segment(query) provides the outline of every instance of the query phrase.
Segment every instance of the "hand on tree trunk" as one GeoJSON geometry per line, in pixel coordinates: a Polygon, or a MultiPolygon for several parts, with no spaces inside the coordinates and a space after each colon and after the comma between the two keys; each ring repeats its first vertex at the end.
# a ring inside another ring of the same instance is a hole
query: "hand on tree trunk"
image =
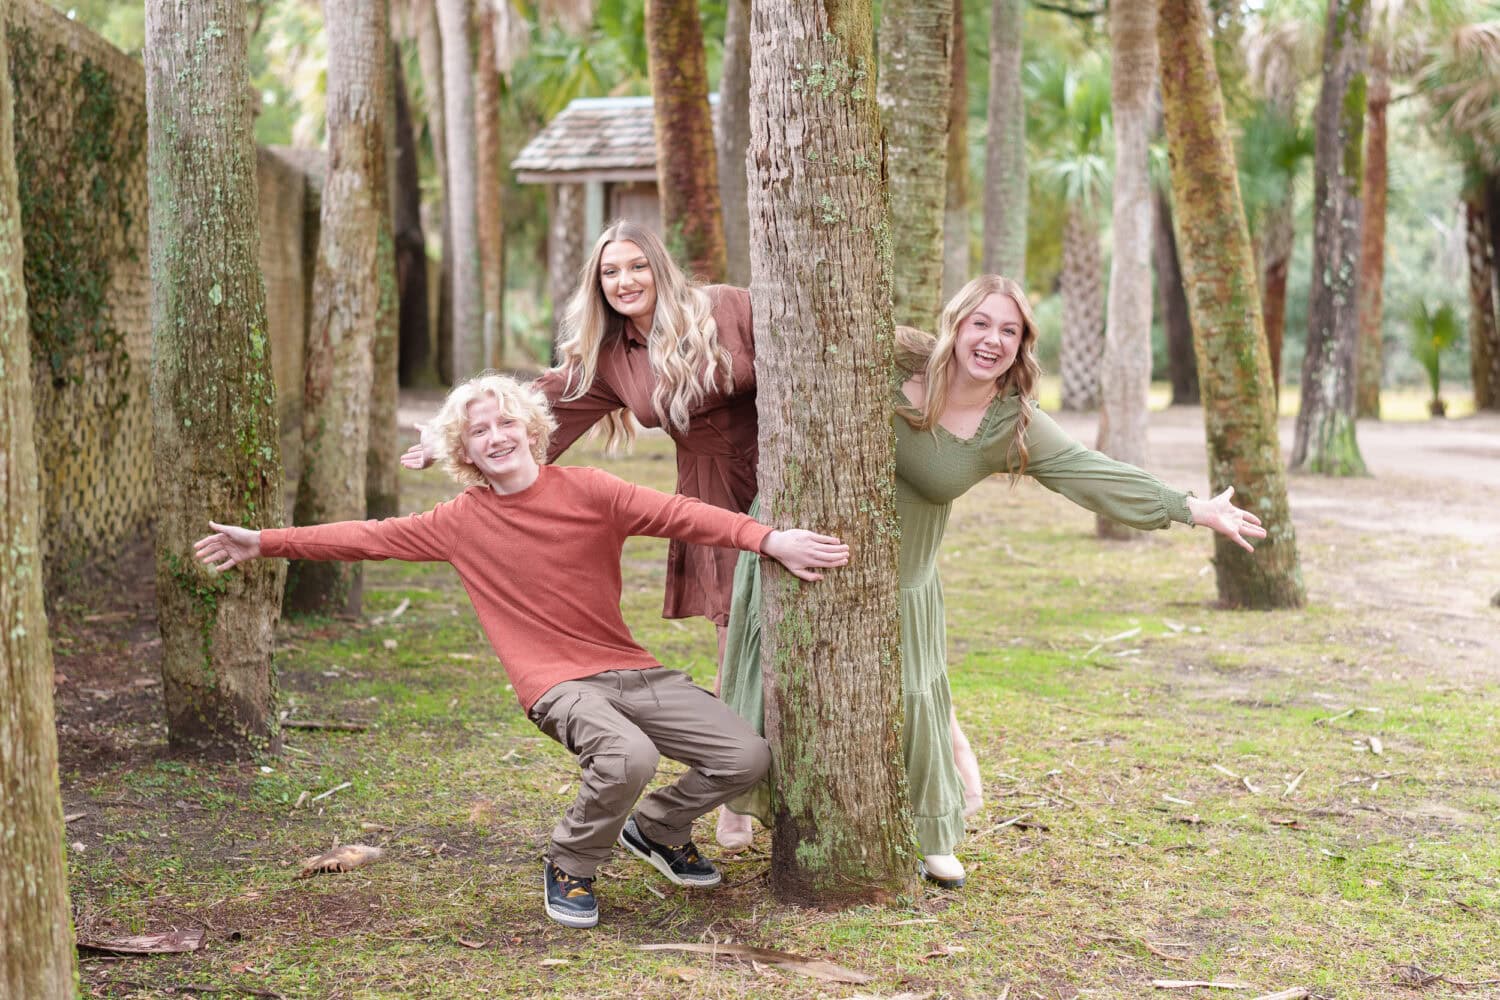
{"type": "Polygon", "coordinates": [[[216,573],[225,571],[241,563],[250,561],[261,556],[260,531],[210,522],[210,527],[216,532],[199,540],[194,545],[195,555],[199,561],[216,573]]]}
{"type": "Polygon", "coordinates": [[[1258,516],[1253,513],[1234,506],[1231,501],[1235,489],[1231,486],[1210,500],[1188,497],[1187,504],[1195,526],[1203,525],[1225,536],[1247,551],[1253,551],[1253,547],[1247,539],[1264,539],[1267,535],[1258,516]]]}

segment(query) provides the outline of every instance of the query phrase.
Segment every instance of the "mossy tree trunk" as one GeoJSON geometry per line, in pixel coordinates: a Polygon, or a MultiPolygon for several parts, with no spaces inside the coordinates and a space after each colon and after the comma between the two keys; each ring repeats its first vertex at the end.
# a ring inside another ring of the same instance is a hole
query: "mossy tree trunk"
{"type": "Polygon", "coordinates": [[[232,574],[213,577],[193,559],[192,542],[207,532],[209,518],[263,529],[283,524],[283,482],[276,401],[259,258],[257,163],[249,101],[247,41],[242,8],[229,0],[190,4],[152,0],[147,4],[145,48],[153,346],[151,387],[156,498],[157,597],[163,645],[163,681],[169,740],[177,746],[228,754],[279,749],[271,663],[284,569],[277,561],[251,564],[232,574]]]}
{"type": "Polygon", "coordinates": [[[1363,213],[1360,243],[1358,298],[1358,327],[1356,416],[1378,418],[1380,414],[1380,390],[1383,372],[1383,287],[1388,186],[1387,111],[1390,100],[1389,57],[1384,44],[1375,44],[1371,49],[1364,165],[1362,185],[1363,213]]]}
{"type": "Polygon", "coordinates": [[[760,432],[759,476],[763,516],[775,526],[810,525],[843,538],[859,558],[818,585],[804,586],[776,565],[763,561],[762,653],[766,687],[766,731],[778,764],[771,888],[783,901],[819,904],[855,903],[891,898],[914,890],[915,856],[900,742],[901,689],[897,621],[897,532],[889,379],[892,361],[890,294],[891,237],[885,197],[879,111],[872,91],[873,31],[870,0],[809,5],[793,0],[760,0],[752,12],[750,219],[760,432]]]}
{"type": "Polygon", "coordinates": [[[477,373],[484,366],[482,289],[477,212],[477,158],[474,107],[471,0],[436,0],[438,26],[442,48],[442,69],[448,181],[446,190],[452,257],[445,264],[451,287],[452,321],[452,378],[456,382],[477,373]]]}
{"type": "Polygon", "coordinates": [[[670,249],[690,275],[711,282],[724,281],[727,265],[712,117],[710,113],[705,53],[697,0],[647,0],[645,13],[647,47],[653,97],[658,179],[664,236],[670,249]]]}
{"type": "Polygon", "coordinates": [[[947,302],[970,277],[969,183],[968,132],[967,38],[964,25],[962,0],[953,0],[952,33],[949,47],[951,72],[944,230],[944,260],[942,290],[942,301],[947,302]]]}
{"type": "Polygon", "coordinates": [[[511,361],[505,330],[503,293],[504,287],[504,238],[501,199],[502,177],[500,118],[500,75],[496,60],[495,13],[489,3],[480,3],[479,8],[478,42],[475,75],[475,123],[478,184],[476,189],[479,245],[480,250],[484,356],[483,366],[487,368],[501,367],[511,361]]]}
{"type": "MultiPolygon", "coordinates": [[[[373,371],[371,335],[382,315],[382,265],[390,240],[382,240],[386,199],[386,57],[389,35],[385,4],[355,0],[329,0],[325,5],[328,40],[328,80],[327,103],[328,157],[322,200],[304,395],[304,462],[293,520],[302,525],[366,517],[366,464],[373,371]]],[[[358,563],[295,562],[289,572],[287,609],[303,612],[359,614],[362,577],[358,563]]]]}
{"type": "Polygon", "coordinates": [[[1305,599],[1277,434],[1269,362],[1261,323],[1254,261],[1238,185],[1238,178],[1207,17],[1199,0],[1159,0],[1158,33],[1163,97],[1180,256],[1197,351],[1209,456],[1209,479],[1214,492],[1234,485],[1237,503],[1261,517],[1269,535],[1252,554],[1215,535],[1215,570],[1220,601],[1230,607],[1267,608],[1300,607],[1305,599]]]}
{"type": "Polygon", "coordinates": [[[952,82],[950,56],[953,16],[952,0],[886,0],[882,11],[878,96],[886,138],[886,166],[889,184],[893,250],[901,265],[892,273],[894,322],[928,330],[935,329],[942,303],[944,222],[948,175],[947,164],[952,82]]]}
{"type": "Polygon", "coordinates": [[[721,76],[715,123],[716,152],[727,264],[725,280],[732,285],[748,287],[750,279],[746,152],[749,142],[750,0],[727,0],[721,76]]]}
{"type": "Polygon", "coordinates": [[[1314,242],[1309,306],[1309,328],[1300,386],[1301,398],[1291,461],[1294,470],[1333,476],[1364,475],[1366,470],[1357,443],[1355,424],[1356,355],[1359,332],[1358,298],[1361,215],[1360,191],[1366,99],[1366,33],[1369,16],[1368,0],[1329,0],[1324,36],[1322,88],[1315,116],[1314,242]]]}
{"type": "Polygon", "coordinates": [[[1008,276],[1025,285],[1028,186],[1025,141],[1025,114],[1022,76],[1024,0],[993,0],[991,15],[987,144],[984,195],[983,270],[1008,276]]]}
{"type": "Polygon", "coordinates": [[[452,272],[454,257],[450,212],[447,133],[444,108],[443,47],[437,19],[436,0],[412,0],[412,16],[417,42],[427,134],[432,154],[437,185],[437,215],[440,229],[441,265],[437,290],[436,328],[431,333],[435,350],[435,365],[439,380],[451,384],[455,379],[453,359],[453,281],[452,272]]]}
{"type": "Polygon", "coordinates": [[[29,322],[23,270],[23,244],[15,158],[14,107],[7,41],[8,2],[0,0],[0,846],[0,993],[3,997],[67,1000],[74,996],[74,950],[63,845],[64,831],[52,697],[53,668],[44,603],[40,533],[42,517],[35,438],[29,322]]]}
{"type": "MultiPolygon", "coordinates": [[[[1147,433],[1149,392],[1152,366],[1151,331],[1152,307],[1152,204],[1148,154],[1152,99],[1157,67],[1155,0],[1114,0],[1110,8],[1112,117],[1115,145],[1113,204],[1113,247],[1104,345],[1100,376],[1100,417],[1097,446],[1104,453],[1139,467],[1148,464],[1147,433]]],[[[1098,536],[1124,540],[1145,535],[1109,519],[1098,516],[1095,528],[1098,536]]]]}
{"type": "Polygon", "coordinates": [[[1064,227],[1061,269],[1059,283],[1063,300],[1061,344],[1059,364],[1062,383],[1061,405],[1064,410],[1085,411],[1094,409],[1098,405],[1100,368],[1104,344],[1104,295],[1099,226],[1082,204],[1074,203],[1068,207],[1064,227]]]}
{"type": "Polygon", "coordinates": [[[384,518],[399,514],[398,477],[401,438],[397,421],[399,386],[398,370],[400,299],[395,258],[393,207],[398,196],[396,185],[396,48],[388,39],[383,88],[385,103],[380,129],[385,145],[384,168],[378,182],[376,210],[379,223],[376,267],[379,292],[377,317],[371,333],[372,368],[366,477],[366,513],[369,518],[384,518]]]}
{"type": "Polygon", "coordinates": [[[1493,253],[1489,230],[1500,222],[1489,217],[1483,191],[1475,184],[1465,195],[1466,241],[1469,302],[1470,358],[1476,408],[1480,410],[1500,410],[1500,323],[1497,319],[1497,262],[1493,253]]]}
{"type": "Polygon", "coordinates": [[[399,309],[398,332],[398,384],[404,386],[412,385],[429,370],[431,362],[426,244],[422,226],[418,152],[413,128],[410,102],[399,57],[392,82],[395,100],[396,157],[393,166],[395,199],[392,210],[399,309]]]}
{"type": "Polygon", "coordinates": [[[1153,186],[1153,255],[1160,308],[1167,346],[1169,379],[1172,387],[1171,405],[1197,405],[1201,400],[1192,329],[1173,224],[1170,187],[1153,186]]]}

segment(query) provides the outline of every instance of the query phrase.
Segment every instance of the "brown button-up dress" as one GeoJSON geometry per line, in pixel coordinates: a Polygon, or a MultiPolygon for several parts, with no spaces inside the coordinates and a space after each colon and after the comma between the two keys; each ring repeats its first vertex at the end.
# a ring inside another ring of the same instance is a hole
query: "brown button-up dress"
{"type": "MultiPolygon", "coordinates": [[[[708,285],[719,342],[731,356],[733,388],[727,395],[715,389],[691,412],[687,432],[665,428],[676,444],[678,493],[738,512],[747,511],[756,494],[758,439],[753,335],[749,292],[743,288],[708,285]]],[[[548,459],[551,463],[599,420],[613,411],[627,408],[644,427],[660,427],[651,399],[655,380],[649,364],[646,341],[627,323],[622,336],[602,344],[594,384],[578,400],[562,401],[567,382],[562,372],[553,369],[539,376],[535,384],[550,401],[559,428],[550,441],[548,459]]],[[[705,617],[721,625],[727,625],[737,550],[695,545],[672,540],[669,545],[663,618],[705,617]]]]}

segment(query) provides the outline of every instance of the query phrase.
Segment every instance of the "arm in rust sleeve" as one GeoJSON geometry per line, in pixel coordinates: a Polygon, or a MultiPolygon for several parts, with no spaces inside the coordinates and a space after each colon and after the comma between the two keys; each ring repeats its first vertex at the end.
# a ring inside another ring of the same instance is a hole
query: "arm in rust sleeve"
{"type": "Polygon", "coordinates": [[[322,525],[262,530],[261,535],[262,556],[324,561],[350,561],[395,559],[414,562],[449,561],[453,546],[454,505],[462,500],[462,496],[425,513],[377,520],[336,522],[322,525]]]}
{"type": "Polygon", "coordinates": [[[748,516],[681,495],[670,495],[629,483],[602,471],[596,473],[595,490],[597,502],[613,513],[615,522],[624,534],[669,538],[696,544],[730,548],[759,553],[763,542],[773,529],[748,516]]]}
{"type": "Polygon", "coordinates": [[[545,395],[559,427],[549,440],[547,462],[552,463],[592,426],[605,416],[624,407],[615,392],[596,374],[593,384],[581,397],[571,400],[562,399],[570,388],[567,369],[553,368],[539,374],[532,384],[545,395]]]}

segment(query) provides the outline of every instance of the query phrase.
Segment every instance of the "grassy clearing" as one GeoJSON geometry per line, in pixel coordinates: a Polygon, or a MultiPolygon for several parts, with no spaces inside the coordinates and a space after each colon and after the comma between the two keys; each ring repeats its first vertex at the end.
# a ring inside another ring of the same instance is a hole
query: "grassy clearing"
{"type": "MultiPolygon", "coordinates": [[[[270,990],[284,997],[893,997],[1144,997],[1153,978],[1240,980],[1263,992],[1300,984],[1330,998],[1414,996],[1396,982],[1409,964],[1462,981],[1500,978],[1500,726],[1495,682],[1453,677],[1402,650],[1383,617],[1317,589],[1307,611],[1269,615],[1215,611],[1206,537],[1178,528],[1129,547],[1094,542],[1090,517],[1040,489],[990,481],[956,510],[944,559],[956,704],[983,766],[988,800],[961,852],[972,874],[963,892],[928,891],[894,906],[824,914],[778,907],[765,888],[765,850],[725,864],[727,888],[697,895],[671,886],[622,852],[600,878],[602,924],[592,933],[560,929],[541,913],[539,850],[576,787],[573,760],[525,721],[447,566],[368,565],[366,621],[286,624],[278,661],[282,699],[294,719],[361,720],[361,733],[290,730],[281,756],[230,767],[168,757],[148,723],[118,737],[128,748],[64,771],[67,809],[89,813],[68,827],[77,923],[85,937],[203,926],[210,943],[200,954],[83,965],[86,996],[159,997],[181,987],[270,990]],[[830,959],[876,977],[862,988],[821,982],[776,969],[635,948],[641,943],[730,939],[830,959]],[[379,843],[387,859],[353,874],[295,880],[298,863],[336,842],[379,843]],[[352,783],[315,804],[296,801],[352,783]]],[[[711,626],[659,618],[664,542],[633,540],[625,552],[625,612],[648,649],[707,684],[714,670],[711,626]]],[[[628,479],[670,488],[669,444],[652,439],[610,466],[628,479]]],[[[1305,536],[1309,573],[1333,576],[1352,539],[1305,536]]],[[[416,508],[446,495],[438,476],[405,478],[403,506],[416,508]]],[[[1459,988],[1435,982],[1420,996],[1459,996],[1459,988]]]]}

